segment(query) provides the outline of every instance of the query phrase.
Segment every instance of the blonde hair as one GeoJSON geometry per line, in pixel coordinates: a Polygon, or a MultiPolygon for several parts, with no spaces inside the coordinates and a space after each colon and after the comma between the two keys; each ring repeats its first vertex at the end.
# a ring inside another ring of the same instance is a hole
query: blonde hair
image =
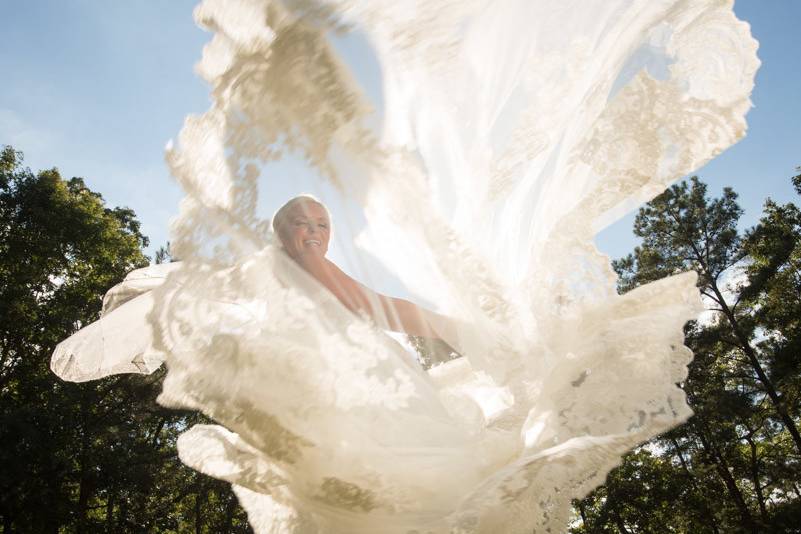
{"type": "Polygon", "coordinates": [[[292,208],[297,204],[303,201],[316,203],[324,209],[329,220],[329,233],[331,230],[331,216],[327,206],[314,196],[313,195],[304,193],[296,196],[289,200],[276,211],[271,220],[271,226],[274,233],[278,234],[280,228],[285,222],[285,220],[292,208]]]}

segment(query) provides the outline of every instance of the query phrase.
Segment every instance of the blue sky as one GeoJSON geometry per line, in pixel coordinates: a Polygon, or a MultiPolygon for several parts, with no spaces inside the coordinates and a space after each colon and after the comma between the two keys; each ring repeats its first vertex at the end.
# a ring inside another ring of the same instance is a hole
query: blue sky
{"type": "MultiPolygon", "coordinates": [[[[134,2],[112,2],[96,0],[0,0],[0,73],[0,144],[10,144],[25,153],[26,164],[35,170],[57,166],[65,177],[81,176],[113,206],[125,205],[135,209],[154,248],[168,241],[168,220],[176,211],[181,192],[168,175],[163,159],[164,144],[178,133],[186,114],[203,112],[208,106],[208,89],[192,70],[209,35],[195,27],[192,17],[194,0],[138,0],[134,2]]],[[[738,0],[734,8],[740,18],[749,22],[760,45],[761,67],[753,97],[755,107],[748,116],[749,136],[697,172],[716,195],[727,184],[738,192],[744,209],[743,228],[757,221],[765,197],[787,202],[795,197],[789,179],[801,163],[801,0],[738,0]]],[[[602,232],[597,240],[600,249],[615,258],[625,254],[637,243],[631,233],[633,213],[602,232]]]]}

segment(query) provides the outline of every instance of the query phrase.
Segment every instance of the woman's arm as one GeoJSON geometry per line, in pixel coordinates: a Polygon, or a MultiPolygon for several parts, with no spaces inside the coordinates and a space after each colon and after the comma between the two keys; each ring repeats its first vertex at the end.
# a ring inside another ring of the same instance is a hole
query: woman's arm
{"type": "MultiPolygon", "coordinates": [[[[383,315],[387,322],[388,330],[429,338],[438,338],[440,337],[433,328],[428,319],[429,315],[435,313],[402,299],[390,297],[375,293],[376,297],[381,303],[383,315]]],[[[373,292],[368,288],[364,288],[365,291],[373,292]]]]}
{"type": "Polygon", "coordinates": [[[335,265],[329,261],[331,276],[326,279],[319,279],[347,308],[356,313],[365,312],[369,315],[381,326],[388,330],[418,336],[437,339],[441,337],[434,329],[431,324],[431,319],[438,318],[445,318],[403,299],[386,296],[376,292],[353,279],[335,265]]]}

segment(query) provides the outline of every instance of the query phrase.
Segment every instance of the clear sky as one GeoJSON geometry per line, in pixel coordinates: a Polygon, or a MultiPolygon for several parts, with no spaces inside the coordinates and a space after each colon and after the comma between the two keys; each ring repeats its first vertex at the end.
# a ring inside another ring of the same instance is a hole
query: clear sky
{"type": "MultiPolygon", "coordinates": [[[[95,0],[0,0],[0,144],[9,144],[25,153],[26,164],[35,170],[57,166],[65,177],[81,176],[113,206],[124,205],[134,209],[152,243],[151,250],[168,241],[168,219],[175,214],[182,193],[169,176],[163,161],[163,148],[169,139],[176,137],[186,114],[206,111],[209,102],[207,85],[192,72],[209,35],[195,27],[192,17],[193,0],[138,0],[130,3],[95,0]]],[[[744,209],[743,228],[757,221],[762,203],[767,196],[783,202],[795,198],[789,179],[801,163],[801,0],[738,0],[734,8],[739,17],[751,23],[753,34],[760,42],[761,67],[753,97],[755,107],[748,116],[749,136],[697,172],[716,195],[727,184],[738,192],[744,209]]],[[[637,243],[631,233],[632,214],[601,233],[597,240],[600,249],[614,257],[625,255],[637,243]]]]}

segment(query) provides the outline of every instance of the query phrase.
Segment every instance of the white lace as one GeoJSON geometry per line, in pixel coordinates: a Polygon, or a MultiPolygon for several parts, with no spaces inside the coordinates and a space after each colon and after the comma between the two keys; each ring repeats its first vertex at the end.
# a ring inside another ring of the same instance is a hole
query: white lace
{"type": "Polygon", "coordinates": [[[198,68],[212,86],[213,104],[207,114],[188,118],[166,161],[187,194],[173,228],[172,251],[184,262],[136,273],[110,294],[103,318],[58,346],[52,368],[67,380],[85,380],[120,372],[150,372],[166,359],[168,370],[160,403],[201,410],[223,425],[193,427],[178,442],[182,460],[198,470],[232,482],[256,532],[565,532],[572,500],[599,484],[625,451],[686,419],[690,413],[680,388],[691,353],[683,346],[682,325],[701,309],[694,274],[674,276],[618,297],[609,261],[593,245],[594,234],[621,214],[653,196],[742,137],[757,60],[748,27],[734,17],[730,0],[503,0],[369,0],[207,0],[196,9],[197,21],[215,33],[198,68]],[[452,318],[455,329],[446,340],[465,356],[426,372],[411,361],[404,349],[367,319],[353,315],[278,249],[257,201],[263,166],[289,153],[298,155],[364,212],[367,223],[355,242],[409,287],[452,318]],[[369,126],[370,104],[328,41],[333,33],[351,31],[367,36],[383,69],[383,123],[380,132],[369,126]]]}

